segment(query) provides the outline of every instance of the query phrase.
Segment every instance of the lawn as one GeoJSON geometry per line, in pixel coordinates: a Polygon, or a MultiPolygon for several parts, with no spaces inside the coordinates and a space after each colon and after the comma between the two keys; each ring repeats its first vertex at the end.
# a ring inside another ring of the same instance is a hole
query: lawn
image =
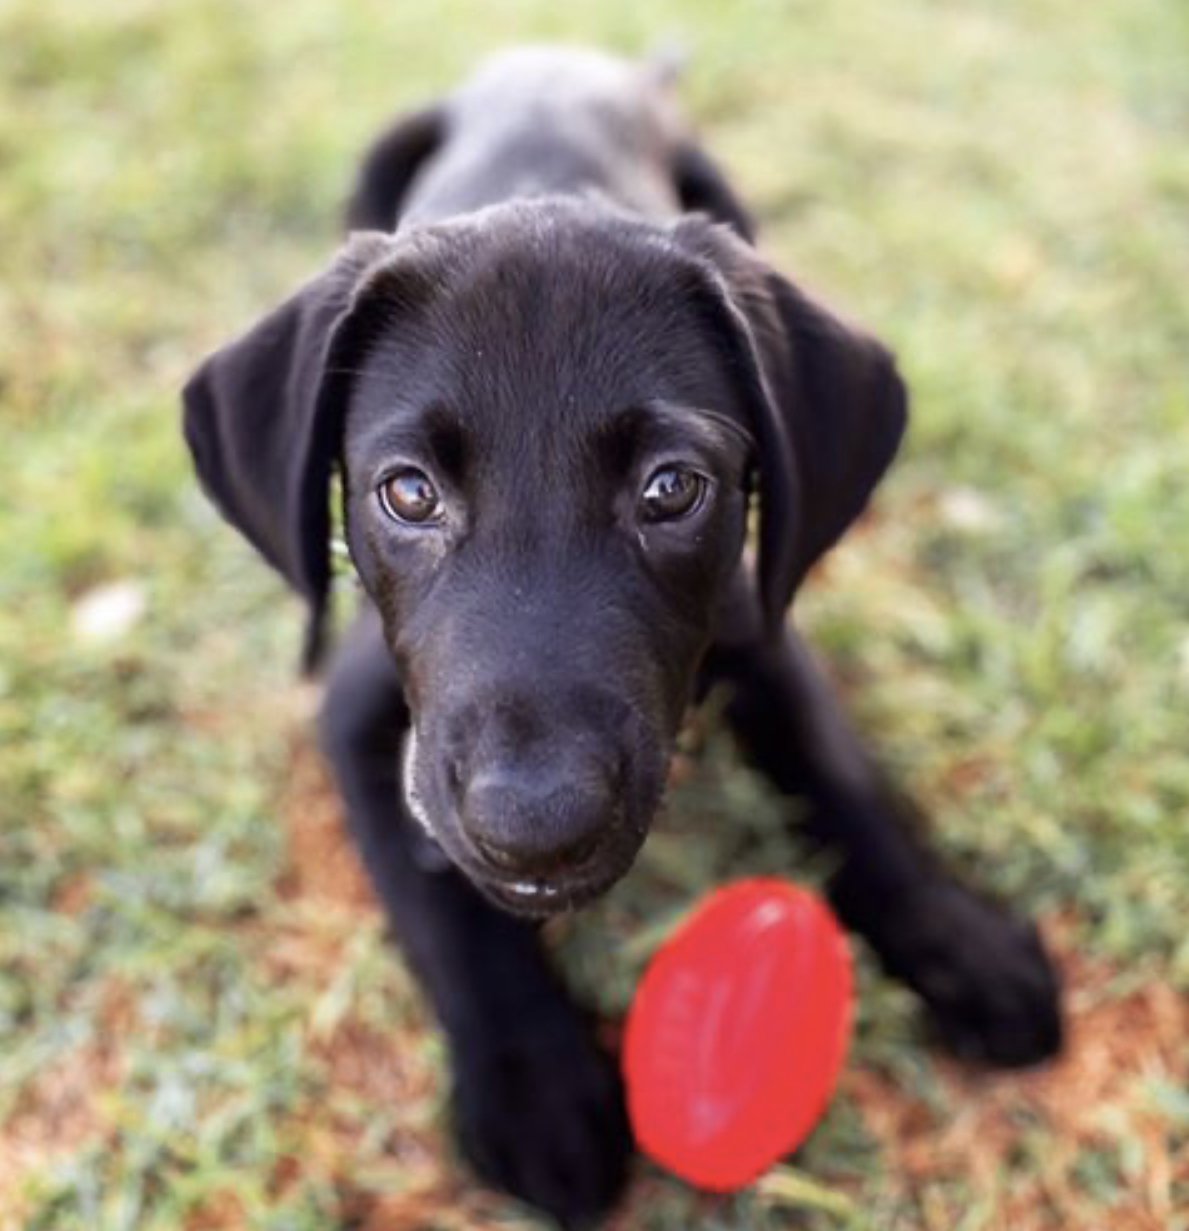
{"type": "MultiPolygon", "coordinates": [[[[689,110],[760,216],[767,254],[869,325],[897,350],[915,396],[911,440],[869,517],[802,593],[796,618],[810,631],[892,771],[923,803],[954,862],[1040,917],[1070,979],[1071,1048],[1047,1072],[1002,1078],[960,1071],[929,1050],[911,1004],[861,953],[859,1030],[839,1097],[805,1150],[749,1191],[710,1200],[642,1163],[616,1230],[1174,1231],[1189,1227],[1189,150],[1189,9],[1171,0],[861,0],[831,5],[792,0],[605,0],[582,8],[537,0],[438,3],[8,0],[0,8],[0,1228],[106,1231],[542,1228],[526,1211],[474,1187],[450,1156],[441,1047],[360,878],[307,732],[317,689],[297,679],[298,606],[199,497],[179,435],[177,391],[191,364],[326,261],[356,154],[386,116],[449,85],[488,49],[516,40],[575,39],[635,53],[674,38],[691,53],[682,91],[689,110]]],[[[724,875],[792,866],[778,806],[736,762],[711,717],[689,733],[670,806],[636,871],[596,909],[551,928],[560,961],[613,1033],[657,927],[724,875]]]]}

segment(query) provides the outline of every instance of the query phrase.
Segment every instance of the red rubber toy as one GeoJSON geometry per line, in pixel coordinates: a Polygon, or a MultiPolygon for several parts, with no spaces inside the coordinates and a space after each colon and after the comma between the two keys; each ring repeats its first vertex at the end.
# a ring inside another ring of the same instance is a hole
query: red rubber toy
{"type": "Polygon", "coordinates": [[[630,1118],[638,1145],[658,1163],[690,1183],[712,1191],[732,1191],[747,1184],[806,1138],[828,1105],[845,1056],[853,1010],[853,979],[847,943],[830,910],[816,894],[771,877],[736,882],[711,894],[659,949],[642,978],[628,1016],[623,1056],[630,1118]]]}

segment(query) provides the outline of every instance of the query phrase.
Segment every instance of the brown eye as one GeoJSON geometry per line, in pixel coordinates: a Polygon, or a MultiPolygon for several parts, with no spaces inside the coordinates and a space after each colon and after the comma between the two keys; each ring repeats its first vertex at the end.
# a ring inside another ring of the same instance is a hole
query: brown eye
{"type": "Polygon", "coordinates": [[[701,503],[707,484],[706,479],[695,471],[682,466],[673,465],[660,468],[653,473],[646,484],[641,497],[642,511],[646,521],[657,522],[679,519],[693,512],[701,503]]]}
{"type": "Polygon", "coordinates": [[[406,467],[391,475],[383,481],[378,490],[380,502],[386,514],[395,520],[406,524],[423,525],[439,521],[442,515],[442,503],[439,493],[430,478],[421,470],[411,467],[406,467]]]}

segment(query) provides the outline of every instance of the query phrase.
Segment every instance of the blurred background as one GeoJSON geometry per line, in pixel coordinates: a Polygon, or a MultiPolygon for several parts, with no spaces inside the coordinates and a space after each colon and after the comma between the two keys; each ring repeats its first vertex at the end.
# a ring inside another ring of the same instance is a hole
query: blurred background
{"type": "MultiPolygon", "coordinates": [[[[1189,9],[1173,0],[851,0],[605,0],[579,7],[538,0],[236,3],[226,0],[5,0],[0,28],[0,1226],[26,1229],[539,1228],[528,1212],[474,1188],[450,1156],[441,1047],[361,881],[307,733],[314,688],[297,682],[298,605],[199,496],[180,440],[176,391],[192,364],[327,261],[357,155],[387,117],[452,85],[486,51],[515,41],[574,40],[635,54],[674,41],[690,53],[680,92],[700,132],[760,217],[764,251],[894,346],[915,394],[911,441],[868,518],[803,591],[798,612],[887,763],[923,803],[954,863],[1040,918],[1070,980],[1071,1046],[1064,1062],[1041,1074],[992,1078],[958,1070],[928,1050],[911,1003],[861,955],[859,1033],[838,1100],[804,1152],[746,1193],[704,1198],[642,1163],[618,1229],[1173,1230],[1189,1226],[1189,481],[1189,9]]],[[[634,874],[595,910],[550,929],[574,986],[614,1025],[663,923],[724,875],[791,866],[777,806],[733,758],[710,715],[686,739],[671,805],[634,874]]]]}

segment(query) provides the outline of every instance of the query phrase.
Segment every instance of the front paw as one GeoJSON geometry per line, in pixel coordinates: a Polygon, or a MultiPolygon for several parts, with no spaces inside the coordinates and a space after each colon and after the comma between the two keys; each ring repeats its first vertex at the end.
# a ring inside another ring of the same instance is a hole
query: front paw
{"type": "Polygon", "coordinates": [[[575,1024],[555,1034],[534,1038],[528,1035],[455,1052],[454,1116],[462,1150],[484,1181],[545,1211],[566,1228],[590,1226],[610,1208],[624,1187],[632,1146],[621,1084],[616,1067],[575,1024]]]}
{"type": "Polygon", "coordinates": [[[1023,1067],[1041,1062],[1058,1053],[1062,1040],[1059,978],[1034,925],[1017,919],[958,883],[938,879],[915,893],[869,937],[887,970],[910,986],[924,1001],[943,1045],[961,1059],[1004,1067],[1023,1067]]]}

